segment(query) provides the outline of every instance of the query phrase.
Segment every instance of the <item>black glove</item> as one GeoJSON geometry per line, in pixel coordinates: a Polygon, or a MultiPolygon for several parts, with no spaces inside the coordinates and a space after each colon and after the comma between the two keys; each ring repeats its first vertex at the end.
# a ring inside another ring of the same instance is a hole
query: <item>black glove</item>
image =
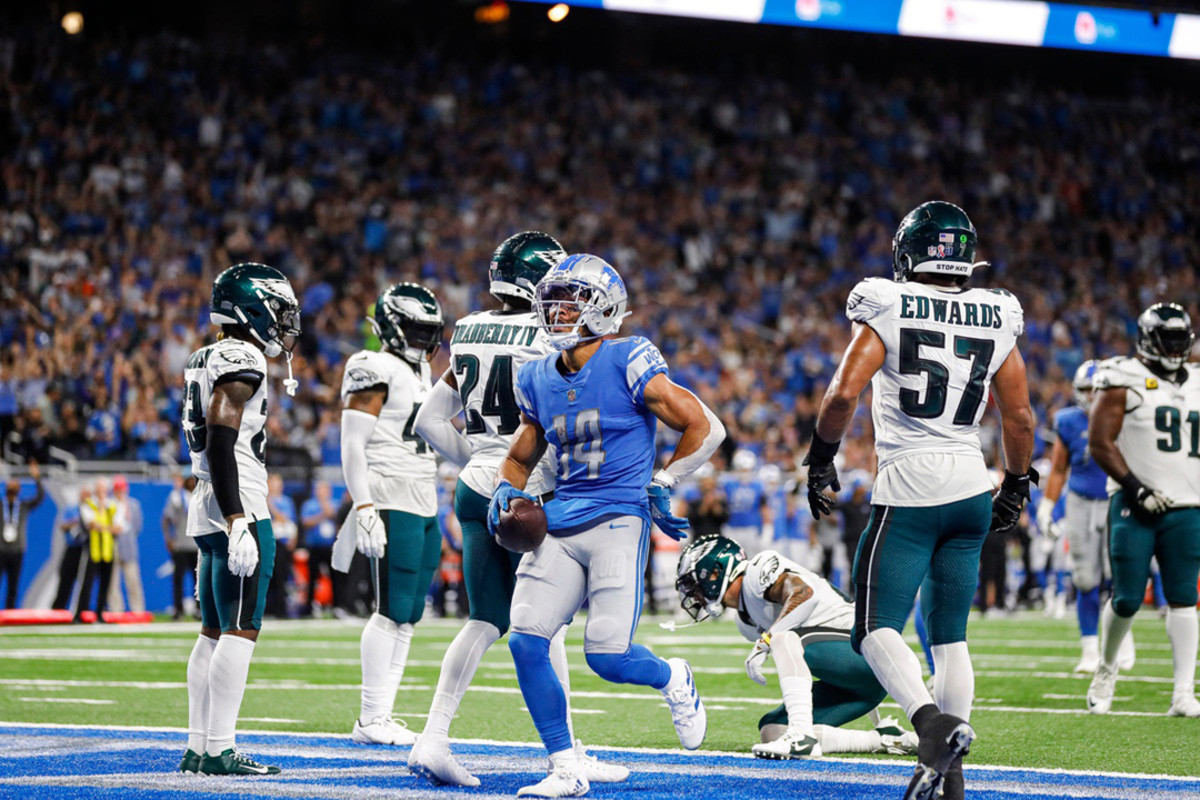
{"type": "Polygon", "coordinates": [[[823,493],[827,487],[838,493],[841,489],[833,459],[839,449],[840,441],[832,443],[822,440],[814,431],[809,450],[801,465],[809,467],[807,479],[807,491],[810,510],[815,520],[819,519],[822,514],[831,515],[836,505],[836,498],[823,493]]]}
{"type": "Polygon", "coordinates": [[[994,532],[1005,532],[1015,527],[1019,519],[1022,508],[1030,498],[1030,484],[1038,484],[1041,475],[1031,466],[1026,474],[1017,475],[1006,470],[1004,479],[993,500],[992,516],[990,530],[994,532]]]}
{"type": "Polygon", "coordinates": [[[1172,500],[1160,491],[1147,487],[1135,476],[1130,472],[1116,481],[1125,489],[1126,501],[1141,518],[1152,517],[1162,514],[1172,506],[1172,500]]]}

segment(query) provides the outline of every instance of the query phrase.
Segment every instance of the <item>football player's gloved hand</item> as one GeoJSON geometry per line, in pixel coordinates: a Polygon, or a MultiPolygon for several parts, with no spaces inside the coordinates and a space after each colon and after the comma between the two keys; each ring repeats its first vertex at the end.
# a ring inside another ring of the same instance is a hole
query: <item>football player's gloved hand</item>
{"type": "Polygon", "coordinates": [[[496,536],[498,531],[500,511],[508,511],[513,498],[521,497],[535,503],[535,498],[523,491],[516,489],[509,481],[501,481],[493,493],[489,506],[487,518],[488,531],[492,536],[496,536]]]}
{"type": "Polygon", "coordinates": [[[377,510],[373,505],[356,509],[355,513],[356,523],[356,548],[364,555],[369,558],[380,558],[384,556],[386,548],[386,531],[377,510]]]}
{"type": "Polygon", "coordinates": [[[688,520],[674,515],[671,508],[671,497],[670,488],[654,479],[647,489],[647,492],[652,520],[662,532],[677,541],[683,538],[690,527],[688,520]]]}
{"type": "Polygon", "coordinates": [[[1053,538],[1057,538],[1057,534],[1054,529],[1053,522],[1053,511],[1055,503],[1044,496],[1040,501],[1037,508],[1036,517],[1037,525],[1040,531],[1053,538]]]}
{"type": "Polygon", "coordinates": [[[1173,504],[1173,500],[1161,492],[1146,486],[1130,471],[1123,477],[1117,480],[1125,492],[1126,502],[1130,504],[1135,511],[1142,512],[1152,515],[1159,515],[1168,510],[1173,504]]]}
{"type": "Polygon", "coordinates": [[[1007,471],[1000,488],[994,496],[990,530],[994,532],[1005,532],[1017,526],[1024,503],[1030,499],[1030,484],[1036,485],[1040,479],[1038,472],[1031,466],[1027,473],[1018,475],[1007,471]]]}
{"type": "Polygon", "coordinates": [[[239,517],[230,523],[228,535],[228,558],[227,563],[229,571],[235,576],[244,578],[252,575],[258,566],[259,558],[259,550],[257,541],[254,534],[249,527],[249,522],[243,517],[239,517]]]}
{"type": "Polygon", "coordinates": [[[831,515],[836,505],[836,498],[825,493],[826,488],[832,489],[835,493],[841,490],[836,468],[833,462],[841,441],[832,443],[822,440],[814,431],[809,450],[801,465],[808,466],[807,493],[810,510],[814,519],[819,519],[822,514],[831,515]]]}
{"type": "Polygon", "coordinates": [[[770,637],[769,633],[764,633],[755,643],[750,655],[745,659],[745,669],[751,680],[763,686],[767,686],[767,681],[763,671],[763,665],[770,650],[770,637]]]}

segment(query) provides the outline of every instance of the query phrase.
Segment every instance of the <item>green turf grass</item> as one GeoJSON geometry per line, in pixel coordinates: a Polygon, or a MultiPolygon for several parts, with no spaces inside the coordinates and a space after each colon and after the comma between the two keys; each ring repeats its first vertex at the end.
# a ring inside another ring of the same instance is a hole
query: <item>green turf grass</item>
{"type": "MultiPolygon", "coordinates": [[[[1048,620],[1033,612],[1002,619],[972,619],[969,639],[978,674],[973,722],[980,736],[969,757],[972,763],[1200,776],[1200,721],[1164,717],[1172,695],[1170,651],[1161,620],[1151,611],[1142,611],[1135,625],[1139,664],[1118,683],[1114,711],[1140,712],[1151,716],[1080,715],[1089,677],[1070,675],[1079,655],[1074,619],[1048,620]]],[[[186,662],[199,626],[181,623],[140,630],[137,626],[16,628],[0,631],[0,721],[186,727],[186,662]],[[111,704],[63,702],[83,699],[111,704]]],[[[363,621],[268,622],[256,649],[242,712],[241,729],[348,733],[358,712],[358,640],[363,621]]],[[[774,677],[765,689],[745,678],[742,661],[750,649],[727,620],[668,634],[647,617],[637,638],[661,655],[689,658],[709,710],[709,731],[703,749],[746,752],[757,739],[757,719],[779,701],[774,677]]],[[[608,684],[588,671],[582,656],[582,626],[576,624],[568,635],[577,736],[594,745],[678,748],[668,712],[656,692],[642,687],[608,684]]],[[[535,741],[536,734],[517,688],[511,660],[503,640],[488,653],[451,729],[453,737],[535,741]]],[[[418,625],[407,671],[396,704],[396,715],[419,731],[436,685],[439,661],[459,622],[429,619],[418,625]]],[[[885,707],[883,712],[903,716],[896,707],[885,707]]],[[[851,727],[868,727],[865,718],[851,727]]]]}

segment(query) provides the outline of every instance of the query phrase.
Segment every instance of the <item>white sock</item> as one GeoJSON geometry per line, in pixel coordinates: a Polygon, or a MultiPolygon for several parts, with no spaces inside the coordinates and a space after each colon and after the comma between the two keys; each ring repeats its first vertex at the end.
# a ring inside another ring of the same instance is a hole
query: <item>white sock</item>
{"type": "Polygon", "coordinates": [[[882,719],[882,715],[877,707],[870,710],[867,715],[873,729],[879,727],[882,719]]]}
{"type": "Polygon", "coordinates": [[[1085,635],[1081,637],[1081,652],[1083,658],[1099,657],[1099,635],[1085,635]]]}
{"type": "Polygon", "coordinates": [[[785,631],[777,636],[771,652],[776,668],[784,704],[788,714],[789,728],[811,732],[813,724],[812,674],[804,658],[803,648],[797,635],[791,631],[785,631]]]}
{"type": "Polygon", "coordinates": [[[379,716],[389,714],[395,697],[393,690],[392,699],[388,698],[389,675],[393,656],[399,636],[397,624],[376,612],[369,619],[363,630],[360,641],[362,680],[360,722],[365,724],[379,716]]]}
{"type": "Polygon", "coordinates": [[[435,693],[422,735],[446,737],[452,720],[485,652],[500,636],[499,630],[492,624],[479,620],[468,620],[448,647],[443,660],[435,693]]]}
{"type": "Polygon", "coordinates": [[[569,667],[565,650],[565,640],[566,628],[564,624],[551,639],[549,653],[552,666],[562,688],[566,704],[566,721],[571,742],[575,741],[570,703],[570,688],[569,667]]]}
{"type": "Polygon", "coordinates": [[[899,632],[889,628],[882,628],[869,633],[863,641],[861,651],[882,685],[904,710],[910,720],[916,709],[934,702],[923,681],[921,666],[915,654],[904,641],[899,632]]]}
{"type": "Polygon", "coordinates": [[[187,677],[189,705],[188,720],[188,739],[187,748],[200,755],[205,753],[207,740],[209,716],[209,688],[208,683],[211,660],[218,641],[200,634],[188,660],[187,677]]]}
{"type": "Polygon", "coordinates": [[[871,753],[882,749],[881,736],[876,730],[867,731],[843,729],[824,725],[815,725],[813,730],[823,753],[871,753]]]}
{"type": "Polygon", "coordinates": [[[1174,669],[1174,693],[1178,695],[1182,694],[1193,695],[1195,691],[1195,681],[1199,630],[1197,612],[1195,607],[1180,608],[1168,607],[1165,625],[1171,645],[1174,669]]]}
{"type": "Polygon", "coordinates": [[[1111,667],[1115,665],[1122,642],[1131,628],[1133,621],[1133,617],[1123,617],[1116,614],[1112,607],[1111,600],[1104,605],[1101,617],[1101,624],[1102,660],[1106,666],[1111,667]]]}
{"type": "Polygon", "coordinates": [[[572,747],[567,749],[548,754],[552,770],[562,767],[569,767],[573,773],[577,769],[578,761],[574,748],[572,747]]]}
{"type": "Polygon", "coordinates": [[[249,666],[256,642],[239,636],[228,634],[220,637],[212,655],[208,673],[210,708],[206,750],[209,755],[216,756],[234,746],[237,721],[246,686],[249,666]]]}
{"type": "Polygon", "coordinates": [[[941,645],[933,645],[931,649],[935,666],[933,698],[940,711],[956,716],[969,722],[975,687],[975,679],[967,643],[964,641],[941,645]]]}
{"type": "Polygon", "coordinates": [[[397,692],[404,673],[412,640],[414,628],[410,622],[396,625],[396,637],[390,660],[385,692],[386,715],[390,717],[393,711],[397,692]]]}

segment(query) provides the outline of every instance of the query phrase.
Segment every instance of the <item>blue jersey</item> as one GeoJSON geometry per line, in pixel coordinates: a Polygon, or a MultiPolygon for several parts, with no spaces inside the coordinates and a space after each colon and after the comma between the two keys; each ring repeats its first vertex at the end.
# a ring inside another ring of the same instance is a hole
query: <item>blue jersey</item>
{"type": "Polygon", "coordinates": [[[549,529],[561,535],[577,532],[604,518],[630,514],[650,519],[646,492],[655,460],[656,417],[644,406],[644,387],[654,375],[667,373],[667,367],[658,349],[643,336],[604,341],[579,372],[565,376],[558,370],[559,353],[522,364],[516,377],[517,403],[525,415],[541,424],[547,440],[558,452],[558,468],[554,499],[545,505],[549,529]]]}
{"type": "Polygon", "coordinates": [[[1059,409],[1054,416],[1054,425],[1056,433],[1069,453],[1070,474],[1068,481],[1068,489],[1084,497],[1092,499],[1107,499],[1106,482],[1107,476],[1098,464],[1091,459],[1088,449],[1088,422],[1087,413],[1081,408],[1075,405],[1059,409]]]}
{"type": "Polygon", "coordinates": [[[761,528],[763,521],[761,506],[765,498],[765,490],[762,483],[756,480],[731,479],[723,482],[723,488],[726,494],[729,512],[728,524],[732,527],[748,527],[761,528]]]}

